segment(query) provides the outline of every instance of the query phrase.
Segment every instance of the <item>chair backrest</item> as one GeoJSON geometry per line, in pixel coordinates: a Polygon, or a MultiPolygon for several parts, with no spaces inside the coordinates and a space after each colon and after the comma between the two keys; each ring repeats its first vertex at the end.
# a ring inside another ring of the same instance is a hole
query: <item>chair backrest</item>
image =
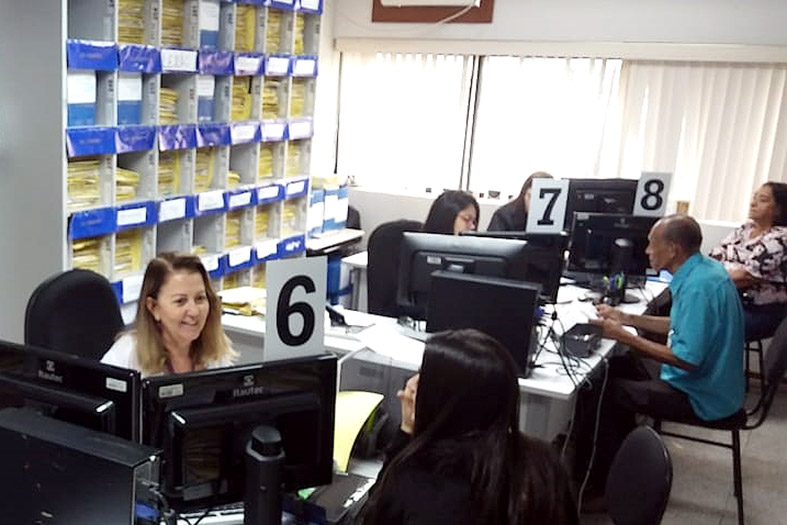
{"type": "Polygon", "coordinates": [[[100,359],[113,343],[116,336],[124,326],[117,299],[109,281],[104,277],[92,271],[76,269],[62,272],[47,279],[36,288],[28,301],[25,318],[24,338],[26,344],[91,358],[100,359]]]}
{"type": "Polygon", "coordinates": [[[656,525],[660,522],[668,501],[672,482],[672,465],[670,457],[661,437],[658,433],[648,426],[640,426],[630,433],[623,442],[614,459],[607,478],[605,493],[605,500],[609,514],[616,525],[656,525]]]}
{"type": "Polygon", "coordinates": [[[367,245],[368,255],[367,278],[368,307],[369,313],[394,317],[398,316],[399,310],[396,303],[400,250],[403,233],[410,231],[421,231],[422,223],[410,220],[398,220],[381,224],[371,233],[367,245]]]}
{"type": "Polygon", "coordinates": [[[780,383],[787,370],[787,316],[777,328],[768,347],[764,357],[765,390],[762,394],[761,408],[758,420],[753,424],[747,424],[747,428],[755,428],[760,425],[766,418],[780,383]]]}

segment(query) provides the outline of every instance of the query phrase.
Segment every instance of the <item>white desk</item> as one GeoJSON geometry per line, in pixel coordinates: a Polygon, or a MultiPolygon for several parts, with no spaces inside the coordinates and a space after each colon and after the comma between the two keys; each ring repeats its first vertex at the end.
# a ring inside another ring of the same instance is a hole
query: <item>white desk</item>
{"type": "Polygon", "coordinates": [[[360,241],[364,234],[363,230],[345,228],[340,230],[330,231],[318,234],[306,240],[307,255],[322,255],[330,253],[339,249],[344,246],[360,241]]]}
{"type": "MultiPolygon", "coordinates": [[[[344,329],[326,328],[325,349],[342,355],[357,352],[342,364],[340,388],[345,389],[365,388],[382,392],[386,397],[386,408],[392,416],[398,415],[398,402],[394,394],[403,384],[405,379],[420,368],[423,344],[404,337],[397,331],[395,319],[346,310],[345,315],[349,324],[375,325],[360,334],[347,334],[344,329]]],[[[542,351],[530,376],[519,380],[520,394],[520,428],[529,435],[551,440],[566,428],[573,411],[573,403],[578,387],[565,373],[557,355],[546,351],[542,351]]],[[[259,362],[262,357],[265,323],[261,317],[244,317],[225,314],[223,320],[225,330],[241,354],[241,362],[259,362]]],[[[572,287],[562,287],[558,298],[557,313],[566,330],[587,319],[581,312],[593,306],[576,300],[585,292],[572,287]]],[[[584,360],[574,379],[579,383],[591,372],[614,347],[614,341],[603,339],[597,351],[584,360]]],[[[649,283],[645,294],[635,291],[643,299],[640,303],[623,305],[622,309],[631,313],[641,313],[645,309],[647,302],[663,290],[665,285],[658,283],[649,283]]]]}

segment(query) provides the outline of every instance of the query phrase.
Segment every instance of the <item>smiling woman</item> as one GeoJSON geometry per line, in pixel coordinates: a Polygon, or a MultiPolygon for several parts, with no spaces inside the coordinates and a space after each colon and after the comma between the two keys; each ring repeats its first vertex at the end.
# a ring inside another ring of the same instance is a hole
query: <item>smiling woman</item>
{"type": "Polygon", "coordinates": [[[231,365],[236,356],[221,326],[221,305],[203,265],[198,257],[185,254],[163,253],[151,260],[146,270],[138,304],[135,327],[121,335],[101,360],[105,363],[137,370],[146,376],[188,372],[231,365]]]}

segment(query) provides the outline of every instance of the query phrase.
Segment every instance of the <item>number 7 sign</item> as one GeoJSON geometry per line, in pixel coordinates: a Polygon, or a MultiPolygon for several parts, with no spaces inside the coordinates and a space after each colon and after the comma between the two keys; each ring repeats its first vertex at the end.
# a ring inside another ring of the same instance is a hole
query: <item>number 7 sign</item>
{"type": "Polygon", "coordinates": [[[569,181],[565,180],[537,178],[533,180],[533,184],[531,188],[530,207],[527,219],[526,231],[533,233],[558,233],[564,229],[565,216],[569,181]]]}
{"type": "Polygon", "coordinates": [[[669,193],[672,173],[643,172],[638,184],[633,214],[639,216],[647,216],[660,217],[664,216],[667,204],[669,193]]]}

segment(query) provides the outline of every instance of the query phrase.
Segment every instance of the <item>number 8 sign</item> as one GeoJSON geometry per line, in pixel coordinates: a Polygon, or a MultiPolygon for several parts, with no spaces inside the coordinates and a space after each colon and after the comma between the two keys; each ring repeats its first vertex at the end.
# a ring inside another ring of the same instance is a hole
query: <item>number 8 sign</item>
{"type": "Polygon", "coordinates": [[[327,261],[325,257],[286,259],[267,262],[266,277],[267,298],[266,303],[266,329],[263,358],[266,361],[324,354],[324,317],[326,297],[327,261]]]}
{"type": "Polygon", "coordinates": [[[639,216],[650,216],[659,217],[664,216],[668,199],[672,174],[668,173],[643,172],[639,180],[633,214],[639,216]]]}

